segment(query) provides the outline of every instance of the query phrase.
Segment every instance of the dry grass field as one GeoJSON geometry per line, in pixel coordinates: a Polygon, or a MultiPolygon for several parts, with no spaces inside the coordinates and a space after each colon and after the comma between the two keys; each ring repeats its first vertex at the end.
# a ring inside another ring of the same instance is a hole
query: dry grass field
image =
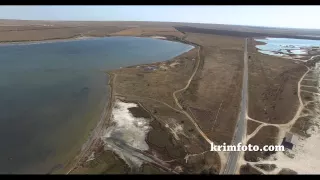
{"type": "Polygon", "coordinates": [[[248,115],[252,118],[263,122],[270,123],[281,124],[286,123],[293,118],[298,106],[297,85],[302,75],[306,72],[307,68],[301,64],[296,64],[291,60],[262,54],[258,52],[255,47],[256,42],[251,39],[249,42],[248,55],[250,56],[248,64],[249,68],[249,85],[248,89],[249,93],[249,100],[248,115]]]}
{"type": "Polygon", "coordinates": [[[243,65],[243,53],[244,39],[242,38],[194,33],[187,33],[187,40],[200,44],[204,48],[201,55],[205,58],[200,70],[196,75],[189,88],[179,96],[181,102],[195,118],[202,129],[211,139],[219,144],[225,143],[229,144],[232,138],[238,113],[240,99],[241,81],[243,65]]]}
{"type": "MultiPolygon", "coordinates": [[[[262,127],[258,133],[246,143],[253,145],[251,146],[258,145],[261,150],[265,145],[277,145],[277,138],[279,131],[280,130],[276,127],[272,126],[264,126],[266,127],[262,127]]],[[[254,162],[258,161],[258,158],[262,158],[263,159],[269,156],[275,152],[267,151],[246,151],[244,157],[246,161],[254,162]]]]}
{"type": "Polygon", "coordinates": [[[176,30],[175,28],[171,27],[158,28],[152,27],[139,27],[135,28],[132,28],[123,30],[118,32],[112,33],[109,35],[118,36],[174,36],[179,38],[183,37],[184,34],[176,30]]]}
{"type": "Polygon", "coordinates": [[[252,165],[247,164],[240,167],[240,174],[243,175],[249,174],[250,175],[262,175],[262,173],[261,173],[252,167],[250,166],[252,165]]]}
{"type": "Polygon", "coordinates": [[[260,125],[262,124],[257,122],[251,121],[247,121],[247,135],[249,135],[254,132],[259,125],[260,125]]]}
{"type": "Polygon", "coordinates": [[[8,42],[31,41],[55,40],[60,39],[69,39],[88,36],[91,37],[100,37],[107,36],[111,33],[127,29],[123,27],[109,26],[88,26],[84,25],[80,26],[75,26],[55,25],[53,26],[0,26],[0,42],[8,42]]]}

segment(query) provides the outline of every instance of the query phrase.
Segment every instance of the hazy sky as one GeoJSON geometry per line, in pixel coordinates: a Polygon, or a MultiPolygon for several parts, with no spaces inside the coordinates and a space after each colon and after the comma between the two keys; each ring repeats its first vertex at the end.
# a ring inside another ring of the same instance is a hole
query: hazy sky
{"type": "Polygon", "coordinates": [[[0,6],[0,19],[17,19],[40,20],[84,20],[115,21],[119,20],[124,21],[161,21],[184,22],[210,23],[225,24],[231,24],[278,27],[311,28],[315,28],[320,29],[320,23],[318,23],[320,18],[320,6],[0,6]]]}

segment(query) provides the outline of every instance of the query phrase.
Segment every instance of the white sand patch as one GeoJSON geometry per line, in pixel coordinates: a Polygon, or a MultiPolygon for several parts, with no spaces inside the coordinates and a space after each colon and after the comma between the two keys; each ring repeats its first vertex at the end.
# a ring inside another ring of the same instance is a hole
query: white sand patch
{"type": "Polygon", "coordinates": [[[312,47],[318,47],[320,42],[320,41],[316,40],[297,39],[285,38],[268,38],[262,39],[256,38],[255,40],[259,42],[263,42],[267,44],[260,45],[256,45],[256,47],[260,53],[284,58],[297,60],[297,57],[298,59],[300,55],[310,55],[318,53],[316,51],[310,52],[311,48],[312,49],[316,50],[317,49],[312,47]]]}
{"type": "Polygon", "coordinates": [[[269,160],[265,160],[253,164],[275,164],[278,168],[272,172],[270,173],[274,173],[278,172],[283,168],[287,168],[291,169],[295,171],[299,174],[319,174],[320,170],[320,155],[318,150],[320,147],[320,134],[316,134],[318,135],[311,136],[311,137],[304,140],[300,140],[298,145],[293,151],[289,151],[289,153],[294,155],[293,159],[289,157],[288,156],[281,152],[280,152],[275,155],[270,157],[269,160]]]}
{"type": "Polygon", "coordinates": [[[188,138],[188,136],[184,133],[184,129],[182,124],[180,124],[173,118],[168,118],[168,123],[170,124],[166,124],[165,127],[168,128],[173,135],[176,140],[180,140],[179,135],[182,135],[188,138]]]}
{"type": "Polygon", "coordinates": [[[182,166],[176,166],[174,169],[174,171],[181,173],[183,172],[183,170],[182,166]]]}
{"type": "Polygon", "coordinates": [[[85,36],[80,36],[73,39],[78,40],[83,40],[88,39],[95,38],[97,37],[85,36]]]}
{"type": "Polygon", "coordinates": [[[114,125],[107,128],[106,132],[103,138],[106,145],[106,149],[112,150],[116,153],[123,159],[127,162],[128,165],[132,166],[134,165],[139,166],[143,163],[140,159],[133,155],[132,151],[135,149],[145,151],[149,149],[148,145],[145,141],[147,133],[149,132],[151,128],[149,125],[149,120],[144,118],[137,118],[133,116],[129,110],[129,108],[133,107],[137,107],[137,104],[133,103],[129,103],[121,102],[120,100],[116,100],[115,104],[112,110],[112,114],[111,121],[114,125]]]}
{"type": "Polygon", "coordinates": [[[184,134],[183,130],[182,125],[176,124],[175,125],[172,129],[171,127],[170,129],[176,140],[180,140],[179,136],[177,135],[180,134],[184,134]]]}
{"type": "Polygon", "coordinates": [[[49,40],[32,41],[20,42],[12,42],[0,43],[0,46],[16,46],[20,45],[18,46],[33,45],[37,44],[52,43],[63,42],[78,41],[90,39],[97,39],[97,37],[85,36],[78,36],[80,37],[72,38],[63,39],[49,40]]]}
{"type": "Polygon", "coordinates": [[[151,38],[160,39],[166,39],[166,37],[160,36],[151,36],[151,38]]]}
{"type": "Polygon", "coordinates": [[[291,50],[292,54],[298,55],[302,55],[307,54],[307,50],[305,49],[298,49],[294,50],[291,50]]]}
{"type": "Polygon", "coordinates": [[[86,161],[87,162],[91,161],[95,159],[95,152],[92,152],[91,154],[86,161]]]}
{"type": "Polygon", "coordinates": [[[162,64],[158,67],[162,70],[167,70],[169,68],[165,66],[167,65],[162,64]]]}
{"type": "Polygon", "coordinates": [[[174,66],[181,64],[177,62],[173,62],[175,63],[172,63],[169,65],[171,68],[176,67],[174,66]]]}

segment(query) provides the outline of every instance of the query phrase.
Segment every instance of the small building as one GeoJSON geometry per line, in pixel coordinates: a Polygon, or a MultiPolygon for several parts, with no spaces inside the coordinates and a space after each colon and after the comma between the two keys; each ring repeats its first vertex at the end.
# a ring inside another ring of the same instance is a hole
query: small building
{"type": "Polygon", "coordinates": [[[282,145],[286,148],[290,149],[291,151],[296,144],[297,146],[298,141],[298,137],[291,133],[288,133],[288,131],[283,139],[282,145]]]}

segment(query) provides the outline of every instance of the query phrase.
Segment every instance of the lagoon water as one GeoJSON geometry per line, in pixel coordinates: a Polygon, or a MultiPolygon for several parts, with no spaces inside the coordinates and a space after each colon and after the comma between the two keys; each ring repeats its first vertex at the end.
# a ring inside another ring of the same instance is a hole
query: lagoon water
{"type": "Polygon", "coordinates": [[[68,158],[73,157],[84,141],[87,134],[95,125],[106,102],[108,78],[104,71],[137,64],[168,60],[193,48],[192,46],[175,42],[147,38],[127,37],[110,37],[104,38],[37,44],[0,46],[0,140],[1,144],[0,153],[0,173],[48,173],[51,169],[64,163],[68,158]]]}
{"type": "Polygon", "coordinates": [[[320,41],[318,40],[299,39],[283,38],[268,38],[264,39],[254,39],[257,41],[263,42],[267,43],[263,45],[259,45],[255,46],[259,49],[259,52],[266,54],[279,56],[283,56],[281,54],[277,54],[271,51],[280,51],[286,54],[289,53],[285,50],[291,50],[292,54],[299,55],[301,55],[307,53],[299,48],[304,47],[309,47],[314,46],[319,47],[320,45],[320,41]]]}

